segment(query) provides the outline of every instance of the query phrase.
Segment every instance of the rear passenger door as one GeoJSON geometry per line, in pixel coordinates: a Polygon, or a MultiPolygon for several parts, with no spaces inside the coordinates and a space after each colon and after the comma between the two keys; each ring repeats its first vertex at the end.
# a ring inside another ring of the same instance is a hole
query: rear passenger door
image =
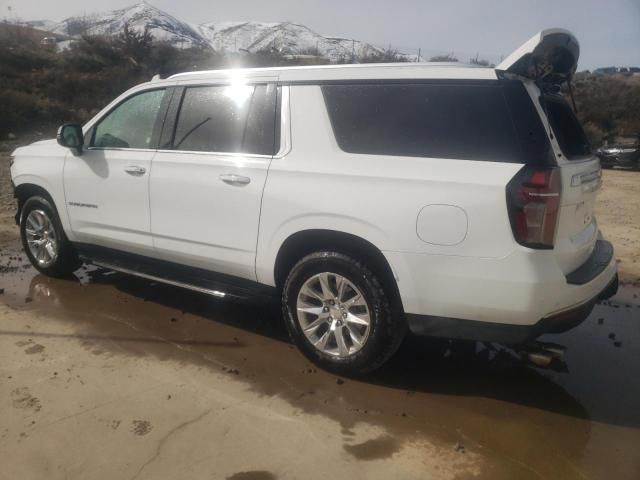
{"type": "Polygon", "coordinates": [[[235,83],[212,85],[191,85],[178,88],[174,93],[160,143],[160,148],[153,160],[150,182],[151,228],[154,248],[163,259],[248,279],[255,280],[255,254],[263,189],[271,159],[279,147],[277,128],[277,86],[273,83],[248,84],[235,83]]]}

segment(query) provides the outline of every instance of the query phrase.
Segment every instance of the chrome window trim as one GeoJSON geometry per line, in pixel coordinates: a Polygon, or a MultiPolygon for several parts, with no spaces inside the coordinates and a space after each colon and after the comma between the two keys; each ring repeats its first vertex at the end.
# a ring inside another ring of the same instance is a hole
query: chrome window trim
{"type": "Polygon", "coordinates": [[[225,157],[236,157],[247,158],[266,159],[270,159],[273,157],[270,155],[258,154],[254,154],[238,152],[219,152],[199,151],[183,150],[163,149],[159,149],[155,152],[162,153],[191,154],[198,155],[216,156],[225,157]]]}
{"type": "Polygon", "coordinates": [[[133,151],[140,152],[156,152],[156,149],[135,148],[119,147],[87,147],[83,150],[90,151],[125,151],[129,152],[133,151]]]}
{"type": "Polygon", "coordinates": [[[189,87],[225,86],[233,85],[236,81],[237,82],[247,85],[255,85],[272,83],[277,85],[279,80],[279,75],[258,75],[254,76],[234,75],[232,70],[229,70],[229,74],[217,78],[203,79],[192,78],[190,79],[175,79],[175,85],[180,87],[191,88],[189,87]]]}
{"type": "Polygon", "coordinates": [[[290,87],[286,85],[281,85],[280,126],[280,149],[272,158],[277,159],[281,159],[290,153],[292,146],[291,124],[290,120],[291,116],[290,109],[290,87]]]}

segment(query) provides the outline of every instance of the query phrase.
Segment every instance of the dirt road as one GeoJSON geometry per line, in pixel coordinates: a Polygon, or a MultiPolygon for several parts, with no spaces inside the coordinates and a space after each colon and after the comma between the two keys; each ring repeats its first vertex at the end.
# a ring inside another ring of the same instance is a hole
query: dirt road
{"type": "Polygon", "coordinates": [[[596,215],[599,225],[605,236],[614,244],[618,265],[621,280],[625,283],[630,283],[640,286],[640,172],[636,171],[616,170],[603,170],[603,188],[599,194],[596,215]]]}
{"type": "Polygon", "coordinates": [[[82,269],[75,280],[53,280],[35,273],[20,250],[16,228],[11,223],[11,197],[7,190],[7,161],[0,157],[0,311],[0,459],[0,478],[30,479],[197,478],[216,479],[417,478],[563,478],[640,478],[640,408],[640,316],[639,281],[640,173],[607,170],[598,215],[602,230],[615,244],[625,285],[612,303],[599,305],[585,323],[571,332],[546,338],[567,346],[568,372],[560,373],[525,367],[507,350],[476,346],[475,351],[443,341],[410,338],[387,367],[366,380],[339,379],[311,366],[286,339],[275,308],[265,305],[230,304],[199,294],[91,268],[82,269]]]}

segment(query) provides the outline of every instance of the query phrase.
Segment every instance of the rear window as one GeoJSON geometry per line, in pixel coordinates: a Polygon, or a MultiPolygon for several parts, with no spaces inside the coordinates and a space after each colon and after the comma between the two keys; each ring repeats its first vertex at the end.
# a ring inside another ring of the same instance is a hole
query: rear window
{"type": "Polygon", "coordinates": [[[326,85],[322,88],[336,139],[341,149],[346,152],[362,154],[480,160],[503,162],[524,163],[523,153],[501,84],[496,82],[483,84],[366,84],[326,85]]]}
{"type": "Polygon", "coordinates": [[[591,153],[591,147],[581,126],[573,111],[567,102],[561,96],[545,96],[545,103],[550,124],[560,147],[565,157],[570,160],[583,158],[591,153]]]}

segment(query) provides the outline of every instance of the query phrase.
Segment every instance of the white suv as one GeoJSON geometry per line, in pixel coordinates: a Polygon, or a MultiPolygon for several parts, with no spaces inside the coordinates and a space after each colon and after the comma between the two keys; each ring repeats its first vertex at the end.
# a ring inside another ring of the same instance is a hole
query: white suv
{"type": "Polygon", "coordinates": [[[396,351],[407,329],[417,334],[522,344],[546,332],[568,330],[587,317],[597,299],[612,296],[618,287],[612,245],[601,238],[593,212],[596,194],[601,184],[600,168],[570,107],[557,93],[557,85],[569,81],[576,68],[579,49],[576,39],[565,30],[547,30],[535,36],[495,69],[438,64],[371,65],[257,69],[186,73],[140,85],[121,95],[85,125],[63,124],[56,140],[42,141],[16,150],[11,171],[20,208],[16,216],[26,253],[37,270],[49,275],[69,275],[81,261],[222,297],[280,296],[288,329],[303,353],[326,368],[343,373],[364,373],[379,367],[396,351]]]}

